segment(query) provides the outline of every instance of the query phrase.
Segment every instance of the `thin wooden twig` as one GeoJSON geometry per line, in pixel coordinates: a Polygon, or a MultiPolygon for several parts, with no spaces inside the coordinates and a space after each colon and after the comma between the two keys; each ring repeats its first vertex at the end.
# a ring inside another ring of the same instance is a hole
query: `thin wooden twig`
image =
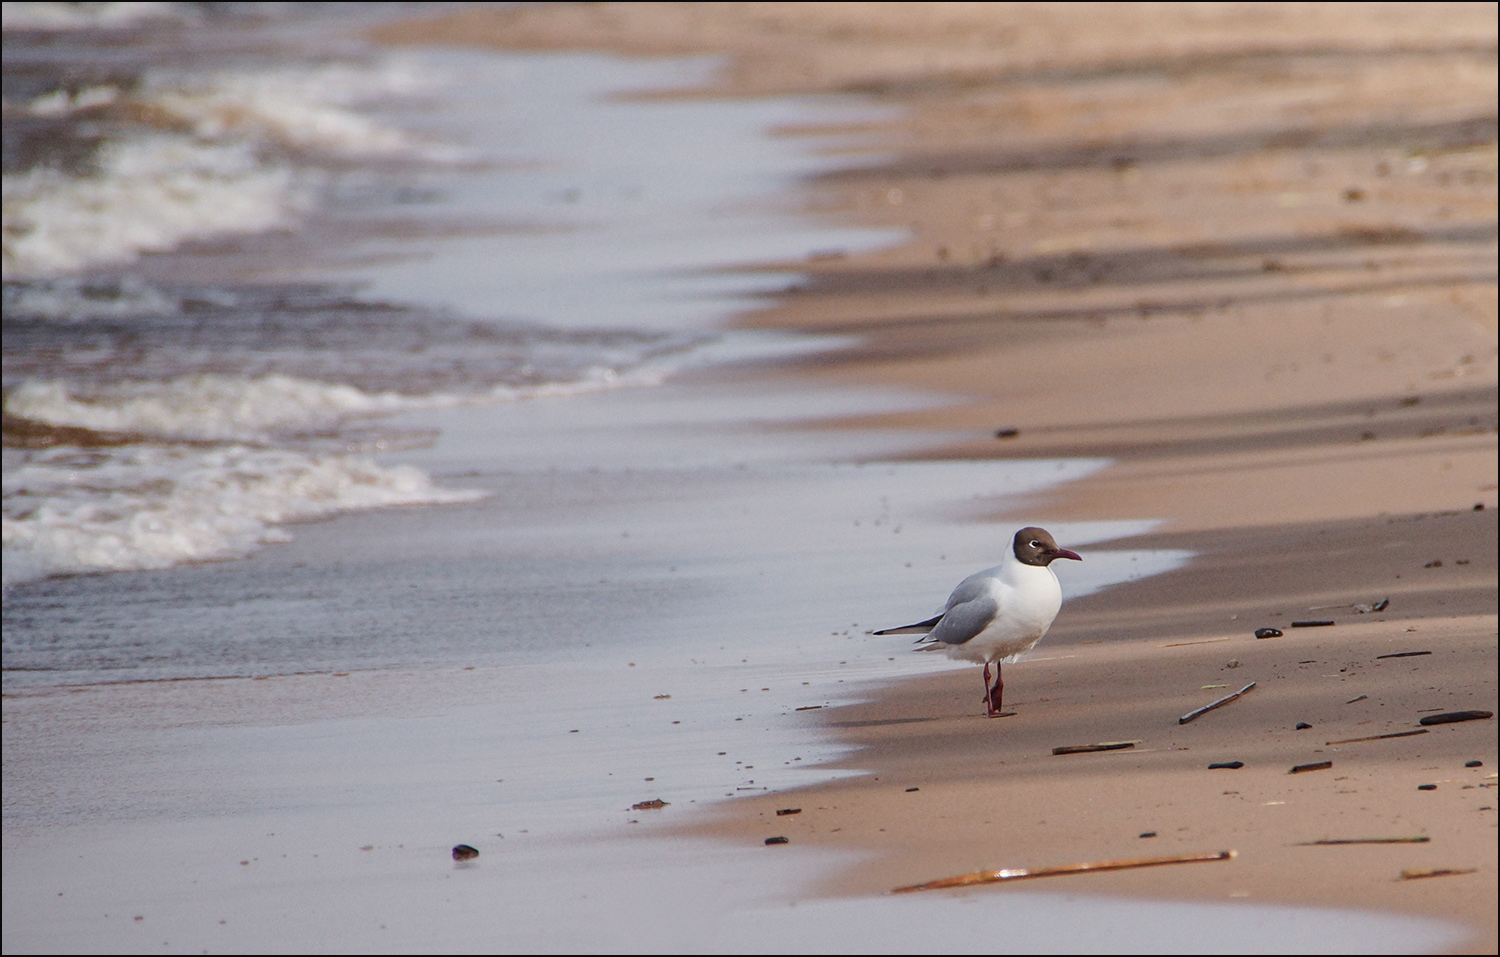
{"type": "Polygon", "coordinates": [[[1219,852],[1072,864],[1050,867],[982,871],[896,888],[891,893],[904,893],[927,890],[968,886],[1013,880],[1057,876],[1069,874],[1108,871],[1173,864],[1229,860],[1237,856],[1234,850],[1219,852]]]}
{"type": "Polygon", "coordinates": [[[1429,733],[1428,728],[1388,733],[1351,739],[1344,739],[1326,742],[1326,746],[1338,745],[1411,736],[1429,733]]]}
{"type": "Polygon", "coordinates": [[[1427,836],[1412,836],[1406,837],[1368,838],[1354,839],[1325,839],[1298,843],[1296,846],[1354,845],[1359,844],[1394,844],[1417,843],[1428,843],[1431,839],[1427,836]]]}
{"type": "Polygon", "coordinates": [[[1179,724],[1185,724],[1207,712],[1222,706],[1240,697],[1256,686],[1256,682],[1252,682],[1238,691],[1223,697],[1205,706],[1195,710],[1179,718],[1179,724]]]}
{"type": "Polygon", "coordinates": [[[1159,645],[1159,647],[1164,648],[1178,647],[1203,644],[1208,643],[1217,643],[1231,640],[1231,637],[1219,637],[1219,638],[1196,640],[1159,645]]]}
{"type": "Polygon", "coordinates": [[[1131,748],[1140,741],[1122,741],[1118,742],[1109,742],[1085,745],[1053,747],[1052,755],[1059,755],[1119,750],[1131,748]]]}
{"type": "Polygon", "coordinates": [[[1409,880],[1445,876],[1453,876],[1473,873],[1477,872],[1478,868],[1433,868],[1431,869],[1406,869],[1402,871],[1401,876],[1403,880],[1409,880]]]}

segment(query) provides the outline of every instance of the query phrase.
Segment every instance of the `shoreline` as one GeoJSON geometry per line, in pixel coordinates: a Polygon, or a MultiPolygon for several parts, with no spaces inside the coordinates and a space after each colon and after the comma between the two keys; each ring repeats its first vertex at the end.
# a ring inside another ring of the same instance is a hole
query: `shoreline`
{"type": "MultiPolygon", "coordinates": [[[[1333,774],[1285,776],[1323,742],[1407,727],[1426,709],[1495,708],[1495,176],[1493,8],[1459,3],[1414,20],[1392,7],[1352,24],[1330,5],[1236,5],[1160,18],[1129,10],[945,4],[928,16],[891,4],[862,20],[826,5],[601,5],[445,16],[386,34],[405,42],[729,55],[719,91],[739,95],[852,91],[904,110],[885,132],[896,159],[810,184],[817,210],[878,226],[906,225],[911,241],[873,254],[830,253],[794,267],[809,278],[743,325],[863,335],[864,345],[766,374],[846,384],[894,384],[972,397],[945,408],[829,422],[829,428],[896,427],[973,435],[914,458],[1109,456],[1114,466],[1042,495],[979,509],[984,522],[1132,518],[1166,522],[1131,546],[1196,550],[1187,568],[1066,602],[1051,635],[1011,672],[1018,716],[997,725],[976,716],[977,679],[952,671],[885,686],[870,703],[820,711],[816,720],[861,749],[838,766],[866,772],[831,784],[721,805],[694,833],[758,843],[773,809],[798,800],[821,809],[775,825],[795,842],[882,855],[822,886],[827,895],[865,894],[968,870],[1235,847],[1236,864],[1057,878],[1044,889],[1081,893],[1354,906],[1458,919],[1474,934],[1460,952],[1493,952],[1497,945],[1493,719],[1340,751],[1333,774]],[[1150,701],[1169,717],[1204,703],[1256,669],[1257,692],[1192,725],[1124,729],[1150,701]],[[1340,624],[1259,642],[1248,634],[1325,605],[1349,605],[1390,598],[1383,615],[1331,614],[1340,624]],[[1132,737],[1167,739],[1153,750],[1057,759],[1044,746],[1132,737]],[[1293,847],[1298,840],[1386,835],[1429,835],[1429,844],[1351,849],[1293,847]],[[1014,807],[1043,807],[1080,825],[1078,834],[1015,818],[1014,807]],[[1252,753],[1243,771],[1204,771],[1206,753],[1252,753]],[[1477,873],[1402,882],[1403,868],[1463,866],[1477,873]],[[1377,662],[1415,640],[1434,655],[1377,662]],[[1351,670],[1377,690],[1344,693],[1351,670]],[[1175,816],[1192,836],[1167,835],[1175,816]]],[[[917,611],[943,598],[912,594],[917,611]]]]}
{"type": "MultiPolygon", "coordinates": [[[[594,4],[464,10],[379,30],[386,41],[727,56],[708,89],[628,94],[617,103],[720,110],[718,98],[848,93],[892,119],[776,131],[862,143],[827,150],[845,168],[807,180],[803,211],[828,223],[905,230],[908,243],[743,268],[777,277],[723,338],[780,330],[859,341],[839,350],[689,370],[647,389],[424,413],[405,420],[438,441],[396,454],[445,481],[492,493],[468,505],[348,513],[238,562],[59,580],[41,590],[32,630],[69,649],[118,640],[207,653],[206,670],[246,664],[238,678],[12,688],[6,692],[6,949],[448,949],[722,951],[944,950],[1002,939],[1022,950],[1236,947],[1495,950],[1495,720],[1422,727],[1421,716],[1497,705],[1494,7],[1448,4],[1427,20],[1381,6],[1354,24],[1334,5],[1123,6],[594,4]],[[1049,637],[1007,673],[1012,718],[984,719],[976,667],[905,657],[910,641],[862,634],[927,611],[1023,524],[1045,524],[1087,560],[1059,571],[1067,601],[1049,637]],[[895,887],[967,871],[1234,849],[1233,862],[1051,878],[1022,886],[885,897],[895,887]],[[1249,694],[1184,726],[1177,718],[1253,681],[1249,694]],[[1054,756],[1053,747],[1126,739],[1132,749],[1054,756]],[[1337,847],[1306,842],[1375,837],[1427,842],[1337,847]],[[476,862],[451,857],[455,840],[480,848],[476,862]],[[1403,881],[1413,867],[1463,872],[1403,881]]],[[[487,275],[431,250],[447,273],[382,271],[385,280],[449,292],[487,275]]],[[[560,235],[557,273],[583,301],[609,298],[560,235]]]]}

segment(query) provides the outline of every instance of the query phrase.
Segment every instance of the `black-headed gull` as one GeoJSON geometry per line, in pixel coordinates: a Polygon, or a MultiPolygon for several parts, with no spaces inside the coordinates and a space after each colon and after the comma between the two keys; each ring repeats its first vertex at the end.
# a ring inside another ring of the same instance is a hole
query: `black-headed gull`
{"type": "Polygon", "coordinates": [[[1039,643],[1060,610],[1062,597],[1059,582],[1049,564],[1060,558],[1082,561],[1081,555],[1057,545],[1052,535],[1039,527],[1026,527],[1015,533],[1011,550],[1000,565],[976,573],[963,580],[948,598],[944,611],[931,619],[902,627],[875,631],[874,635],[925,633],[918,643],[934,643],[931,647],[944,649],[950,658],[970,660],[984,664],[985,700],[989,717],[1002,716],[1002,660],[1012,658],[1039,643]],[[995,664],[994,684],[990,684],[990,664],[995,664]]]}

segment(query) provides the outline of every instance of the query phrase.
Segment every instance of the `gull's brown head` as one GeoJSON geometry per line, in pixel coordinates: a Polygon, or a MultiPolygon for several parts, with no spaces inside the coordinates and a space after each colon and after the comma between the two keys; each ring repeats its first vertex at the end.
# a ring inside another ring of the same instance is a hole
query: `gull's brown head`
{"type": "Polygon", "coordinates": [[[1024,564],[1044,567],[1050,564],[1053,560],[1061,558],[1082,561],[1081,556],[1070,550],[1060,547],[1050,533],[1040,527],[1027,527],[1018,531],[1013,541],[1013,549],[1016,559],[1024,564]]]}

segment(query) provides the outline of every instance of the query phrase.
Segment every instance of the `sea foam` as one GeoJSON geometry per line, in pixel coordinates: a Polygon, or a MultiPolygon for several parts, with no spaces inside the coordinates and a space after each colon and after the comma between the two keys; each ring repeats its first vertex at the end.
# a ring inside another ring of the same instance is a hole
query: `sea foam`
{"type": "Polygon", "coordinates": [[[331,174],[327,162],[394,156],[422,162],[444,162],[461,157],[451,147],[418,141],[364,111],[366,105],[414,96],[432,85],[402,58],[394,55],[366,64],[337,63],[203,74],[172,71],[150,72],[130,91],[106,84],[75,90],[59,88],[34,96],[24,107],[32,116],[56,118],[77,113],[123,129],[117,137],[104,142],[81,170],[67,171],[48,165],[8,173],[4,182],[4,233],[0,269],[6,279],[56,276],[100,266],[128,263],[142,253],[172,249],[188,241],[226,234],[258,233],[294,225],[316,206],[331,174]]]}
{"type": "Polygon", "coordinates": [[[279,374],[253,378],[215,374],[202,374],[166,381],[126,381],[85,389],[61,380],[32,379],[22,383],[5,395],[6,414],[40,424],[168,440],[262,442],[274,435],[286,436],[328,431],[354,417],[388,414],[431,404],[435,401],[412,399],[393,393],[370,394],[349,385],[325,383],[279,374]]]}
{"type": "Polygon", "coordinates": [[[409,466],[381,466],[365,456],[309,453],[233,445],[208,449],[186,446],[130,446],[101,450],[58,448],[22,454],[7,449],[4,473],[3,581],[6,586],[58,574],[166,568],[180,563],[245,557],[264,544],[291,539],[279,525],[328,517],[339,512],[399,505],[441,504],[474,501],[485,494],[474,490],[440,490],[422,470],[409,466]]]}
{"type": "Polygon", "coordinates": [[[6,279],[56,275],[98,265],[127,262],[143,252],[171,249],[185,241],[228,232],[258,232],[287,224],[311,205],[310,182],[287,167],[263,164],[244,143],[208,144],[177,136],[152,135],[104,144],[96,157],[94,175],[76,176],[45,167],[5,176],[3,189],[4,227],[0,271],[6,279]]]}

